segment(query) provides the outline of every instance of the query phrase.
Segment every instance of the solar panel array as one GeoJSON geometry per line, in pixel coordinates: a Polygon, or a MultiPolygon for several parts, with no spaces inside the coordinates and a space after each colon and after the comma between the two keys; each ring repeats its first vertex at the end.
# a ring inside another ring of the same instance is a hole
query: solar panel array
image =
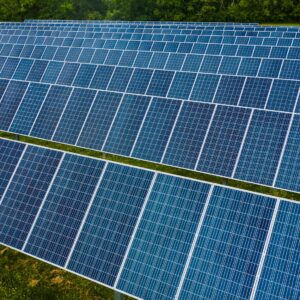
{"type": "Polygon", "coordinates": [[[130,295],[145,299],[213,299],[228,298],[251,299],[298,299],[300,295],[299,280],[300,262],[299,236],[300,216],[300,206],[297,202],[274,198],[194,180],[156,172],[12,141],[0,139],[0,188],[0,243],[130,295]]]}
{"type": "Polygon", "coordinates": [[[300,154],[297,150],[297,120],[300,113],[299,93],[300,83],[300,53],[298,28],[259,27],[255,25],[189,24],[154,24],[110,23],[81,24],[52,22],[58,27],[45,30],[47,23],[30,21],[21,24],[1,24],[0,67],[0,129],[2,130],[140,159],[294,191],[300,191],[300,177],[298,173],[300,154]],[[152,34],[144,33],[98,32],[98,30],[151,30],[152,34]],[[286,34],[290,37],[265,37],[257,35],[286,34]],[[173,30],[185,31],[185,34],[169,33],[173,30]],[[192,27],[197,29],[177,29],[192,27]],[[203,31],[211,35],[202,35],[203,31]],[[258,36],[241,36],[251,34],[258,36]]]}

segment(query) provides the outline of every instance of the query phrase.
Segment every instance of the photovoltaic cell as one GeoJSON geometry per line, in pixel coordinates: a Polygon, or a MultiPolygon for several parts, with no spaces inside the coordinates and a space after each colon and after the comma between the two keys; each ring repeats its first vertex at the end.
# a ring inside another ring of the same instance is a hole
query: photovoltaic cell
{"type": "Polygon", "coordinates": [[[188,99],[189,96],[195,80],[196,75],[195,73],[177,72],[175,75],[174,79],[170,88],[168,95],[168,97],[180,99],[188,99]]]}
{"type": "Polygon", "coordinates": [[[104,151],[125,155],[129,155],[132,147],[137,135],[145,114],[150,101],[150,97],[139,96],[133,95],[125,95],[122,101],[120,108],[110,131],[106,142],[104,146],[104,151]]]}
{"type": "Polygon", "coordinates": [[[9,186],[1,204],[0,215],[0,220],[1,224],[0,229],[0,241],[10,246],[21,249],[25,241],[35,217],[52,179],[61,157],[61,153],[48,149],[29,146],[24,155],[9,186]]]}
{"type": "Polygon", "coordinates": [[[35,83],[31,83],[29,86],[27,91],[23,98],[22,102],[19,107],[17,112],[9,129],[9,131],[20,134],[28,135],[42,104],[49,89],[49,85],[35,83]]]}
{"type": "Polygon", "coordinates": [[[147,94],[149,95],[165,97],[167,93],[173,77],[174,76],[174,72],[170,71],[165,71],[155,70],[148,89],[147,94]]]}
{"type": "Polygon", "coordinates": [[[258,71],[261,63],[261,59],[257,58],[253,58],[243,57],[242,58],[241,64],[239,68],[238,75],[249,76],[257,76],[258,71]]]}
{"type": "Polygon", "coordinates": [[[95,97],[96,93],[94,90],[83,89],[79,88],[75,88],[72,93],[69,99],[65,110],[59,122],[59,124],[53,138],[56,142],[57,141],[70,144],[74,144],[76,141],[89,110],[95,97]]]}
{"type": "Polygon", "coordinates": [[[12,78],[18,80],[24,80],[26,79],[31,68],[33,64],[34,60],[28,59],[22,59],[19,64],[17,68],[16,69],[12,78]]]}
{"type": "Polygon", "coordinates": [[[98,67],[95,73],[90,86],[91,88],[100,89],[106,89],[112,75],[114,71],[114,67],[108,66],[98,66],[98,67]]]}
{"type": "Polygon", "coordinates": [[[57,81],[58,84],[67,85],[71,85],[77,72],[80,65],[81,64],[75,63],[65,63],[64,65],[57,81]]]}
{"type": "Polygon", "coordinates": [[[170,134],[172,129],[182,101],[170,100],[166,101],[166,99],[154,98],[151,104],[135,145],[132,156],[143,159],[153,161],[160,162],[165,148],[169,139],[170,134]]]}
{"type": "Polygon", "coordinates": [[[35,60],[35,61],[32,66],[28,75],[27,78],[28,81],[40,81],[43,75],[48,64],[48,61],[42,60],[35,60]]]}
{"type": "Polygon", "coordinates": [[[0,129],[3,130],[8,130],[8,129],[17,110],[29,83],[25,83],[27,82],[10,81],[0,103],[0,129]]]}
{"type": "Polygon", "coordinates": [[[250,125],[241,154],[234,177],[240,179],[263,184],[270,185],[272,184],[281,153],[291,116],[287,114],[268,111],[254,111],[250,125]]]}
{"type": "Polygon", "coordinates": [[[118,93],[99,91],[92,106],[91,110],[85,123],[77,143],[78,146],[101,150],[102,147],[119,105],[122,98],[122,94],[118,93]]]}
{"type": "Polygon", "coordinates": [[[56,264],[63,266],[67,258],[86,210],[90,201],[104,166],[104,162],[80,156],[75,156],[70,154],[66,154],[44,203],[25,248],[26,252],[56,264]]]}
{"type": "Polygon", "coordinates": [[[127,86],[131,76],[133,69],[132,68],[118,67],[117,67],[114,72],[108,87],[108,89],[114,91],[125,92],[127,86]]]}
{"type": "Polygon", "coordinates": [[[159,174],[154,185],[142,218],[131,247],[126,261],[117,287],[127,292],[135,295],[144,299],[174,299],[174,298],[187,257],[209,190],[209,185],[185,179],[159,174]]]}
{"type": "Polygon", "coordinates": [[[300,213],[300,204],[283,201],[280,204],[268,249],[256,293],[255,299],[299,299],[300,295],[299,279],[300,269],[300,263],[299,231],[300,221],[299,217],[300,213]]]}
{"type": "Polygon", "coordinates": [[[89,277],[109,285],[113,285],[124,257],[130,239],[148,191],[153,176],[153,172],[113,164],[109,164],[104,175],[75,248],[68,266],[71,270],[89,277]]]}
{"type": "Polygon", "coordinates": [[[51,139],[64,108],[69,97],[72,91],[72,88],[60,86],[51,86],[46,98],[34,124],[30,132],[30,136],[38,137],[44,139],[51,139]]]}
{"type": "Polygon", "coordinates": [[[3,78],[8,78],[8,79],[12,78],[13,75],[18,65],[20,60],[18,58],[14,58],[8,57],[0,73],[0,77],[3,78]]]}
{"type": "Polygon", "coordinates": [[[213,113],[214,107],[213,105],[193,102],[184,102],[183,106],[177,121],[164,158],[162,162],[170,165],[193,169],[195,166],[209,123],[213,113]]]}
{"type": "Polygon", "coordinates": [[[60,73],[63,66],[63,64],[62,62],[50,61],[41,80],[43,82],[48,83],[52,83],[52,84],[56,83],[58,77],[60,73]]]}
{"type": "Polygon", "coordinates": [[[145,69],[135,69],[132,76],[127,89],[127,92],[130,93],[145,94],[146,91],[150,80],[153,73],[153,70],[145,69]]]}
{"type": "Polygon", "coordinates": [[[234,168],[235,164],[247,126],[250,116],[251,111],[248,109],[233,107],[219,106],[216,110],[203,150],[200,156],[199,163],[196,170],[230,177],[234,168]]]}
{"type": "Polygon", "coordinates": [[[21,156],[25,146],[24,144],[15,143],[11,141],[1,139],[0,142],[0,202],[2,197],[5,190],[21,156]]]}
{"type": "Polygon", "coordinates": [[[73,84],[74,86],[83,87],[88,87],[95,71],[96,67],[95,65],[82,64],[80,67],[73,84]]]}
{"type": "Polygon", "coordinates": [[[276,200],[253,194],[219,187],[215,187],[207,210],[185,279],[179,299],[249,299],[257,271],[265,241],[271,220],[276,200]]]}

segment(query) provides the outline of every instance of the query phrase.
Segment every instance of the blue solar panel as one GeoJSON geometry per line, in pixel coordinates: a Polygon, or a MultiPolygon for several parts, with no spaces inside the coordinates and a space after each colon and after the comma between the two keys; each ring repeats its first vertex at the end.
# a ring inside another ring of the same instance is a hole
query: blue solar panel
{"type": "Polygon", "coordinates": [[[221,62],[222,57],[220,56],[212,56],[206,55],[203,60],[202,63],[200,70],[201,72],[208,73],[217,73],[219,66],[221,62]]]}
{"type": "Polygon", "coordinates": [[[95,65],[82,64],[80,67],[78,72],[76,76],[73,84],[74,86],[83,87],[88,87],[95,71],[96,67],[95,65]]]}
{"type": "Polygon", "coordinates": [[[68,87],[58,86],[52,86],[50,89],[41,109],[34,124],[31,129],[30,135],[44,139],[51,139],[64,108],[69,97],[72,91],[72,89],[68,87]]]}
{"type": "Polygon", "coordinates": [[[125,92],[133,70],[132,68],[118,67],[117,67],[114,72],[109,84],[108,89],[114,91],[125,92]]]}
{"type": "Polygon", "coordinates": [[[142,218],[131,247],[117,286],[120,289],[144,299],[174,299],[176,292],[185,263],[209,190],[209,185],[203,184],[202,183],[160,174],[157,178],[142,218]]]}
{"type": "Polygon", "coordinates": [[[147,171],[114,164],[109,164],[102,180],[75,248],[70,261],[68,268],[89,277],[109,285],[113,285],[122,262],[133,231],[142,207],[153,176],[152,172],[147,171]]]}
{"type": "Polygon", "coordinates": [[[262,77],[277,78],[279,75],[280,70],[282,62],[282,60],[278,59],[263,59],[259,71],[258,76],[262,77]]]}
{"type": "Polygon", "coordinates": [[[28,84],[28,83],[25,82],[11,81],[7,87],[7,88],[1,100],[0,105],[0,129],[3,130],[8,130],[9,127],[17,110],[25,92],[27,88],[28,84]]]}
{"type": "Polygon", "coordinates": [[[18,80],[24,80],[26,79],[31,68],[33,64],[34,60],[28,59],[22,59],[19,64],[12,78],[18,80]]]}
{"type": "Polygon", "coordinates": [[[241,58],[239,57],[234,57],[224,56],[223,58],[218,72],[222,74],[235,75],[237,72],[240,65],[241,58]]]}
{"type": "Polygon", "coordinates": [[[27,77],[27,80],[30,81],[40,81],[43,75],[48,64],[48,61],[40,60],[35,60],[27,77]]]}
{"type": "Polygon", "coordinates": [[[38,257],[59,265],[63,266],[67,258],[86,210],[90,201],[104,166],[104,162],[95,160],[88,158],[66,154],[40,212],[35,223],[31,234],[25,247],[25,251],[38,257]]]}
{"type": "Polygon", "coordinates": [[[65,143],[74,144],[76,141],[80,132],[86,117],[95,97],[96,93],[94,90],[90,90],[78,88],[75,88],[72,93],[68,101],[67,105],[61,118],[58,126],[55,132],[53,139],[56,141],[64,142],[65,143]]]}
{"type": "Polygon", "coordinates": [[[273,110],[277,110],[289,112],[293,112],[296,102],[300,86],[300,82],[295,81],[283,80],[274,80],[268,100],[266,108],[269,109],[273,110]]]}
{"type": "Polygon", "coordinates": [[[216,110],[203,150],[201,154],[197,170],[201,171],[225,176],[230,177],[233,171],[248,123],[251,111],[247,109],[233,107],[219,106],[216,110]]]}
{"type": "Polygon", "coordinates": [[[172,100],[167,100],[158,98],[154,98],[151,104],[148,112],[140,132],[133,150],[132,156],[143,159],[153,161],[160,162],[169,138],[172,129],[182,101],[172,100]]]}
{"type": "Polygon", "coordinates": [[[239,104],[242,106],[258,108],[264,108],[269,92],[270,87],[272,82],[271,79],[253,78],[247,78],[243,92],[239,104]]]}
{"type": "Polygon", "coordinates": [[[159,96],[163,97],[166,96],[173,77],[174,76],[174,72],[170,71],[165,71],[155,70],[150,83],[149,86],[147,93],[148,95],[159,96]]]}
{"type": "Polygon", "coordinates": [[[190,99],[193,100],[205,102],[212,102],[217,88],[220,77],[219,75],[202,74],[198,74],[198,75],[193,88],[190,99]]]}
{"type": "Polygon", "coordinates": [[[186,57],[185,61],[184,61],[182,69],[183,71],[198,72],[199,69],[202,62],[203,56],[201,55],[191,54],[187,54],[186,57]]]}
{"type": "Polygon", "coordinates": [[[244,77],[222,76],[220,82],[218,86],[217,92],[215,96],[214,101],[215,103],[219,103],[233,105],[237,105],[238,101],[239,101],[242,90],[243,89],[246,78],[244,77]]]}
{"type": "Polygon", "coordinates": [[[271,185],[273,181],[284,142],[286,134],[288,129],[291,116],[287,114],[267,111],[254,111],[254,112],[241,154],[234,177],[240,179],[254,182],[269,185],[271,185]]]}
{"type": "Polygon", "coordinates": [[[283,65],[280,74],[280,78],[300,80],[300,60],[285,60],[283,63],[283,65]]]}
{"type": "Polygon", "coordinates": [[[44,100],[49,88],[49,85],[35,83],[31,83],[29,86],[27,91],[23,98],[22,102],[19,107],[17,112],[9,129],[9,131],[16,133],[27,135],[29,134],[30,130],[33,125],[35,120],[44,100]]]}
{"type": "Polygon", "coordinates": [[[24,149],[25,145],[23,144],[13,143],[15,142],[4,140],[0,140],[0,203],[4,192],[13,174],[15,169],[24,149]]]}
{"type": "Polygon", "coordinates": [[[118,107],[122,98],[122,94],[109,92],[104,92],[99,91],[93,104],[90,112],[86,121],[84,125],[81,133],[78,139],[77,145],[79,146],[101,150],[102,147],[109,130],[118,107]]]}
{"type": "Polygon", "coordinates": [[[106,142],[104,146],[104,151],[116,153],[124,155],[129,155],[137,135],[145,114],[150,101],[150,97],[139,96],[131,95],[125,95],[117,115],[115,119],[112,127],[110,131],[106,142]]]}
{"type": "Polygon", "coordinates": [[[271,220],[273,211],[275,204],[275,200],[273,199],[244,192],[227,189],[219,187],[215,187],[211,198],[191,260],[180,295],[179,299],[249,299],[267,234],[271,220]]]}
{"type": "Polygon", "coordinates": [[[0,77],[3,78],[12,78],[13,75],[18,65],[20,60],[16,58],[12,58],[8,57],[0,73],[0,77]]]}
{"type": "Polygon", "coordinates": [[[62,62],[50,61],[41,80],[43,82],[48,83],[52,83],[52,84],[56,83],[58,77],[60,73],[63,66],[63,64],[62,62]]]}
{"type": "Polygon", "coordinates": [[[283,201],[280,204],[268,249],[264,263],[258,287],[256,293],[255,299],[299,299],[300,295],[299,279],[300,269],[300,246],[299,248],[300,204],[283,201]]]}
{"type": "Polygon", "coordinates": [[[184,102],[172,135],[169,144],[162,162],[170,165],[193,169],[197,161],[201,146],[205,137],[208,126],[213,113],[214,107],[213,105],[191,102],[184,102]]]}
{"type": "Polygon", "coordinates": [[[145,94],[146,91],[151,78],[153,73],[153,70],[145,69],[135,69],[132,76],[127,89],[127,92],[130,93],[145,94]]]}
{"type": "Polygon", "coordinates": [[[91,88],[102,89],[106,89],[114,70],[114,67],[108,66],[98,66],[98,67],[95,73],[92,81],[90,85],[91,88]]]}
{"type": "Polygon", "coordinates": [[[299,175],[300,163],[300,141],[299,137],[300,131],[300,115],[295,115],[289,135],[283,157],[281,162],[279,171],[277,179],[274,185],[279,188],[287,189],[296,191],[300,192],[300,179],[299,175]]]}
{"type": "Polygon", "coordinates": [[[164,52],[154,52],[151,59],[149,66],[150,68],[157,69],[164,69],[169,54],[164,52]]]}
{"type": "Polygon", "coordinates": [[[6,89],[9,82],[8,80],[0,79],[0,102],[1,104],[1,99],[6,89]]]}
{"type": "Polygon", "coordinates": [[[261,59],[257,58],[251,58],[243,57],[241,61],[241,64],[239,68],[238,75],[251,76],[256,76],[258,72],[261,63],[261,59]]]}
{"type": "Polygon", "coordinates": [[[64,65],[57,81],[58,84],[69,85],[71,85],[77,72],[80,65],[77,63],[65,63],[64,65]]]}
{"type": "Polygon", "coordinates": [[[35,217],[36,214],[50,184],[52,178],[59,163],[61,157],[61,153],[47,149],[29,146],[24,155],[9,186],[1,204],[0,217],[0,241],[16,248],[21,249],[25,241],[35,217]]]}
{"type": "Polygon", "coordinates": [[[188,99],[196,77],[196,73],[177,72],[175,75],[174,79],[170,88],[168,95],[168,97],[180,99],[188,99]]]}

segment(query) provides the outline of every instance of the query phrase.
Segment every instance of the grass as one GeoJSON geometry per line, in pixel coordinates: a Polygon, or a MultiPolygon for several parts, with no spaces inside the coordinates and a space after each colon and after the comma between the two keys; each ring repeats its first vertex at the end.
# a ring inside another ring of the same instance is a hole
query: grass
{"type": "MultiPolygon", "coordinates": [[[[0,299],[5,300],[92,300],[104,300],[114,299],[114,292],[107,288],[75,275],[47,264],[8,248],[0,245],[0,299]]],[[[128,300],[133,298],[123,297],[128,300]]]]}

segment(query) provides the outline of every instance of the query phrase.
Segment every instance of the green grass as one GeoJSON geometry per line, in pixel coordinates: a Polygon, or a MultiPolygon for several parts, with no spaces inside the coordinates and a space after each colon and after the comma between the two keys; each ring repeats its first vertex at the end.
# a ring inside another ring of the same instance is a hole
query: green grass
{"type": "MultiPolygon", "coordinates": [[[[114,292],[107,288],[75,275],[47,264],[8,248],[0,245],[0,299],[3,300],[105,300],[114,299],[114,292]]],[[[124,297],[124,299],[133,299],[128,297],[124,297]]]]}

